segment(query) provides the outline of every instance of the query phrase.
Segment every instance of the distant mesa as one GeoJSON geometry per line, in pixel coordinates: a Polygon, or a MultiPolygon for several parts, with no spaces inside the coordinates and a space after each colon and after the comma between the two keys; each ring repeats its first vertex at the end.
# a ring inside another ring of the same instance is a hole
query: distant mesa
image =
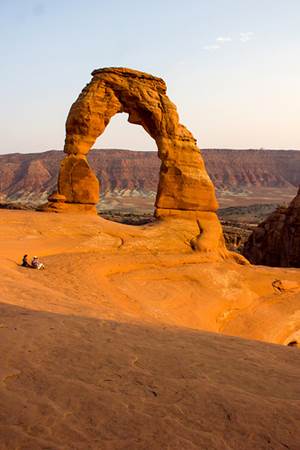
{"type": "Polygon", "coordinates": [[[300,267],[300,187],[298,193],[288,207],[280,207],[275,211],[255,229],[244,246],[244,254],[252,263],[257,264],[279,267],[300,267]]]}
{"type": "MultiPolygon", "coordinates": [[[[274,204],[289,203],[296,194],[300,181],[300,151],[266,150],[201,149],[201,154],[205,162],[206,169],[216,189],[217,196],[222,208],[229,206],[237,206],[264,203],[274,204]]],[[[98,206],[99,210],[106,209],[105,196],[116,195],[124,205],[122,198],[126,190],[130,196],[138,194],[142,197],[151,197],[148,210],[153,209],[159,178],[160,161],[156,152],[109,149],[96,150],[92,149],[87,156],[89,163],[101,184],[101,202],[98,206]]],[[[64,156],[63,152],[54,150],[38,153],[0,155],[0,199],[4,202],[11,202],[15,201],[39,205],[46,200],[50,192],[57,188],[57,180],[60,163],[64,156]]]]}

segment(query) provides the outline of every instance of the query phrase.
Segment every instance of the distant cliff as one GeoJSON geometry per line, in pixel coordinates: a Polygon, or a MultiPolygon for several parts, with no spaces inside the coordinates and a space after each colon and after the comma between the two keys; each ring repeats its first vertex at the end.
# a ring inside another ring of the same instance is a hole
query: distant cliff
{"type": "Polygon", "coordinates": [[[292,185],[298,187],[300,180],[300,151],[292,150],[238,150],[216,149],[203,150],[203,154],[208,171],[217,188],[222,188],[237,187],[239,188],[257,186],[255,187],[283,187],[292,185]]]}
{"type": "Polygon", "coordinates": [[[282,207],[278,208],[261,223],[257,227],[250,236],[244,246],[244,254],[252,263],[280,267],[300,267],[300,187],[298,193],[288,207],[282,207]]]}
{"type": "MultiPolygon", "coordinates": [[[[299,187],[300,181],[300,151],[290,150],[243,150],[210,149],[202,151],[208,171],[218,191],[234,191],[241,192],[253,188],[269,188],[286,189],[299,187]]],[[[156,192],[160,162],[155,152],[120,150],[94,150],[89,153],[88,158],[97,175],[101,181],[101,191],[108,194],[113,192],[122,195],[152,195],[156,192]]],[[[0,200],[5,201],[15,200],[26,201],[37,201],[45,199],[56,185],[59,164],[63,156],[61,151],[54,150],[41,153],[0,155],[0,200]]]]}

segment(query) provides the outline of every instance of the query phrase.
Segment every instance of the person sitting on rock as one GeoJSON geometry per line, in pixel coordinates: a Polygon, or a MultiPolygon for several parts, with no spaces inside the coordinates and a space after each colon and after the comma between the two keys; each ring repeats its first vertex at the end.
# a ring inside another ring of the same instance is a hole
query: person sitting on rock
{"type": "Polygon", "coordinates": [[[31,266],[28,260],[28,255],[26,253],[23,257],[21,266],[22,265],[24,267],[31,267],[31,266]]]}
{"type": "Polygon", "coordinates": [[[41,269],[45,269],[45,267],[43,263],[39,261],[38,257],[36,256],[34,256],[32,260],[31,265],[32,268],[40,270],[41,269]]]}

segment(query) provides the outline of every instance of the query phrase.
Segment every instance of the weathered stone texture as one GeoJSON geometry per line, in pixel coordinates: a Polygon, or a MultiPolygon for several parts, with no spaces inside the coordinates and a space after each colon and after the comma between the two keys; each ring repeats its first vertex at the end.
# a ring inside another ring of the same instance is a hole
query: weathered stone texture
{"type": "Polygon", "coordinates": [[[59,193],[65,196],[69,203],[96,204],[99,199],[99,183],[97,178],[89,166],[85,156],[80,154],[76,155],[71,154],[64,158],[61,164],[58,181],[58,185],[59,193]]]}
{"type": "Polygon", "coordinates": [[[244,246],[244,256],[249,259],[252,263],[271,266],[292,267],[300,267],[300,187],[298,193],[288,208],[282,207],[279,208],[273,213],[255,229],[244,246]]]}
{"type": "Polygon", "coordinates": [[[200,152],[192,135],[179,121],[176,107],[166,95],[166,84],[162,79],[140,72],[123,68],[108,68],[94,71],[92,80],[83,90],[71,108],[66,125],[66,136],[64,152],[69,155],[62,163],[59,179],[58,189],[60,194],[65,195],[67,203],[96,203],[98,199],[98,184],[89,169],[85,156],[98,137],[102,134],[112,117],[117,113],[125,112],[129,114],[128,121],[142,126],[156,142],[161,163],[159,182],[156,203],[156,207],[160,209],[207,211],[214,212],[218,208],[213,185],[206,171],[200,152]],[[82,172],[85,177],[80,181],[82,172]]]}

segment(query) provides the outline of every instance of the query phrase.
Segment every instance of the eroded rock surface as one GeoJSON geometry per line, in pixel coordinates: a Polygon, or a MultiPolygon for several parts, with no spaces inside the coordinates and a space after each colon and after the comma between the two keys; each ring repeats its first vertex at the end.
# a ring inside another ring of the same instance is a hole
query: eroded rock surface
{"type": "Polygon", "coordinates": [[[298,193],[288,208],[280,207],[256,228],[249,238],[244,247],[244,254],[252,263],[272,266],[291,267],[300,267],[300,187],[298,193]]]}
{"type": "Polygon", "coordinates": [[[162,79],[140,72],[124,68],[107,68],[94,71],[92,80],[83,90],[71,108],[66,125],[66,137],[64,150],[68,156],[63,160],[60,171],[58,187],[59,193],[65,195],[68,203],[96,203],[99,195],[97,182],[85,158],[94,142],[103,132],[111,119],[115,114],[124,112],[129,114],[128,121],[142,126],[156,142],[161,163],[156,205],[162,215],[165,210],[217,211],[217,203],[213,185],[206,171],[200,152],[192,135],[179,121],[176,107],[170,100],[166,94],[166,84],[162,79]],[[76,167],[76,182],[72,174],[76,167]],[[80,177],[82,182],[77,182],[80,177]],[[75,163],[78,158],[79,164],[75,163]]]}

